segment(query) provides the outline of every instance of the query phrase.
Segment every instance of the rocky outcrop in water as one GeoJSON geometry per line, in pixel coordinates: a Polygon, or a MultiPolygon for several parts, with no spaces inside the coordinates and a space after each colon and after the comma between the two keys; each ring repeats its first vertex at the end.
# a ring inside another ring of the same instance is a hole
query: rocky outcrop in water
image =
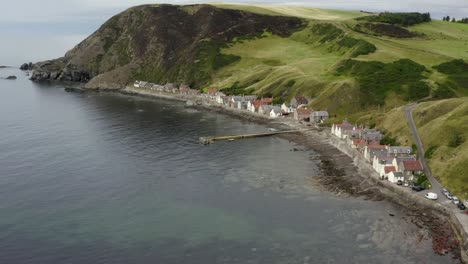
{"type": "Polygon", "coordinates": [[[27,63],[23,63],[20,67],[20,70],[32,70],[33,68],[33,63],[31,62],[27,63]]]}
{"type": "Polygon", "coordinates": [[[16,76],[12,75],[13,76],[9,76],[4,79],[11,80],[15,80],[18,78],[16,76]]]}
{"type": "Polygon", "coordinates": [[[180,6],[161,4],[163,5],[148,5],[133,7],[111,18],[95,32],[59,59],[36,63],[33,67],[32,80],[52,80],[82,82],[87,82],[86,88],[113,89],[123,88],[136,79],[160,83],[175,82],[198,86],[209,83],[214,71],[238,60],[237,56],[221,54],[220,49],[237,38],[245,39],[259,37],[266,31],[281,36],[288,36],[303,26],[304,21],[299,18],[261,15],[238,10],[224,9],[209,5],[196,5],[180,6]]]}

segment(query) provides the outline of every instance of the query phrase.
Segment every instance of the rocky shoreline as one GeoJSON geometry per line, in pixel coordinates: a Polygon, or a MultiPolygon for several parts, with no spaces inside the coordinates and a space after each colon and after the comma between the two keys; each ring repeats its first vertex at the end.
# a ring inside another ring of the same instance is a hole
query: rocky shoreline
{"type": "MultiPolygon", "coordinates": [[[[320,159],[322,173],[313,179],[319,187],[332,192],[339,196],[352,197],[361,197],[367,200],[379,201],[386,200],[396,205],[406,214],[405,221],[427,231],[432,240],[434,252],[441,255],[452,254],[453,258],[467,263],[466,256],[459,241],[461,231],[448,209],[425,199],[399,187],[386,182],[380,181],[371,167],[349,149],[345,149],[344,142],[332,136],[328,129],[315,127],[308,131],[295,134],[285,134],[279,136],[320,154],[314,159],[320,159]]],[[[189,106],[205,110],[219,112],[244,120],[257,123],[278,129],[297,129],[312,128],[306,124],[295,121],[290,118],[279,118],[273,119],[254,113],[222,106],[209,99],[188,95],[173,94],[148,90],[140,88],[128,87],[120,90],[96,90],[100,92],[116,92],[121,94],[151,98],[158,98],[182,102],[186,102],[189,106]]],[[[390,213],[385,217],[394,217],[390,213]]]]}

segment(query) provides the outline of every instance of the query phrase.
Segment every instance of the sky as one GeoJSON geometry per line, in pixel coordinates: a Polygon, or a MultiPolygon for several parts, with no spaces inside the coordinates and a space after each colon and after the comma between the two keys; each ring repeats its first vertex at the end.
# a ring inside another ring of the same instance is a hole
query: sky
{"type": "MultiPolygon", "coordinates": [[[[2,7],[0,11],[0,65],[17,66],[24,62],[34,62],[59,57],[93,32],[110,17],[132,6],[153,3],[188,4],[207,2],[190,0],[168,1],[138,0],[2,0],[2,7]]],[[[352,10],[385,11],[408,11],[430,12],[433,18],[441,18],[446,15],[453,17],[468,17],[468,0],[355,0],[314,0],[310,1],[302,0],[258,0],[254,1],[240,0],[234,1],[226,0],[222,2],[249,3],[280,4],[352,10]]]]}

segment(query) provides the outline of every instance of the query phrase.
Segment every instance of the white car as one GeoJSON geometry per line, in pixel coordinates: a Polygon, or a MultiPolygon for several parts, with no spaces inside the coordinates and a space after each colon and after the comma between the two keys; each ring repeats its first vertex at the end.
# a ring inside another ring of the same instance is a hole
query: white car
{"type": "Polygon", "coordinates": [[[432,200],[436,200],[438,199],[438,195],[434,193],[430,192],[426,194],[425,193],[425,197],[428,199],[432,200]]]}
{"type": "Polygon", "coordinates": [[[460,203],[459,199],[455,196],[454,195],[452,199],[454,204],[457,205],[460,203]]]}

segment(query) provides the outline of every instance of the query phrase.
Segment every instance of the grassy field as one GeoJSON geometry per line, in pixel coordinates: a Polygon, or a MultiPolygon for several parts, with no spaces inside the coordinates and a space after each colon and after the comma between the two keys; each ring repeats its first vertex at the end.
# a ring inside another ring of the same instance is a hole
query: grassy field
{"type": "Polygon", "coordinates": [[[215,6],[222,8],[241,10],[256,13],[270,15],[278,15],[299,17],[307,19],[316,20],[331,20],[335,21],[346,20],[355,18],[366,15],[358,11],[337,10],[329,9],[321,9],[317,8],[296,6],[276,5],[258,4],[246,5],[238,4],[216,3],[209,3],[215,6]]]}
{"type": "Polygon", "coordinates": [[[426,151],[432,149],[431,153],[426,153],[432,173],[443,185],[448,187],[450,191],[461,197],[468,200],[468,168],[467,164],[468,158],[468,98],[464,97],[424,103],[417,107],[414,112],[415,121],[426,151]]]}

